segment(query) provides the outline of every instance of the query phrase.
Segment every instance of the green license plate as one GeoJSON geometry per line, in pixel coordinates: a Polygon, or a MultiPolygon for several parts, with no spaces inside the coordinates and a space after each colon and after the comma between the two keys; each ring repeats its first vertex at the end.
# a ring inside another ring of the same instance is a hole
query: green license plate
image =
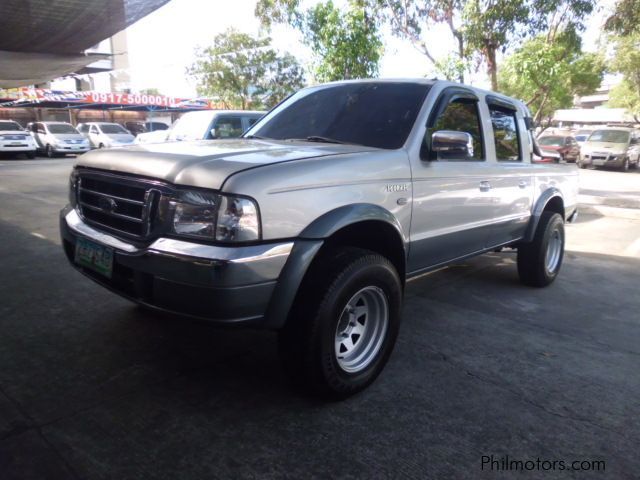
{"type": "Polygon", "coordinates": [[[113,262],[114,253],[112,248],[107,247],[94,243],[82,238],[76,239],[75,256],[75,262],[80,265],[95,271],[109,278],[112,276],[113,262]]]}

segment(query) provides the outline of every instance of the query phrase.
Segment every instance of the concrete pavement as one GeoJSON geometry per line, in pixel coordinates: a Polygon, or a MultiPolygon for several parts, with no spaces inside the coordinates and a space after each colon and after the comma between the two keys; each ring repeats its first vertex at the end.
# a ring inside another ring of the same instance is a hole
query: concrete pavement
{"type": "MultiPolygon", "coordinates": [[[[289,387],[278,364],[273,332],[216,329],[205,324],[148,314],[88,281],[66,264],[57,235],[57,212],[66,200],[67,175],[73,159],[0,162],[0,479],[281,478],[513,478],[517,473],[482,470],[482,456],[522,459],[605,460],[606,473],[565,470],[523,473],[522,478],[638,478],[640,467],[637,446],[640,442],[640,377],[638,373],[640,330],[639,257],[628,250],[640,233],[639,221],[583,214],[578,223],[567,227],[569,247],[559,280],[547,289],[526,288],[518,283],[513,253],[487,254],[409,283],[399,343],[384,373],[368,391],[344,402],[325,405],[303,397],[289,387]]],[[[608,191],[597,175],[620,172],[586,172],[603,193],[608,191]]]]}

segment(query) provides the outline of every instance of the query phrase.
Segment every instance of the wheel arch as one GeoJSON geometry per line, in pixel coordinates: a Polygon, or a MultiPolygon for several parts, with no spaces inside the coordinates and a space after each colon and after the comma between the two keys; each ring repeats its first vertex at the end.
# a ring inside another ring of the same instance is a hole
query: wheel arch
{"type": "Polygon", "coordinates": [[[281,328],[285,323],[301,287],[316,262],[332,249],[340,247],[356,247],[371,250],[388,258],[395,267],[404,286],[406,271],[407,243],[399,223],[393,214],[380,206],[369,204],[356,204],[338,208],[322,215],[307,226],[299,236],[278,280],[265,316],[266,325],[271,328],[281,328]]]}
{"type": "Polygon", "coordinates": [[[524,241],[529,242],[533,241],[534,235],[541,216],[544,211],[552,211],[561,215],[564,222],[566,220],[565,215],[564,199],[561,192],[556,188],[549,188],[542,193],[533,208],[531,217],[525,236],[524,241]]]}

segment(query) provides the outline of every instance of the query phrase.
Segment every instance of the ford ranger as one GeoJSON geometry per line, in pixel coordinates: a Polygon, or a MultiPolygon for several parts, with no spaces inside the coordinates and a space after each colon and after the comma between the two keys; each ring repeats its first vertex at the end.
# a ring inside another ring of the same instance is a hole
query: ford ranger
{"type": "Polygon", "coordinates": [[[542,288],[555,280],[562,264],[565,239],[564,224],[577,216],[577,167],[533,163],[537,148],[532,136],[531,114],[523,104],[503,95],[449,82],[425,80],[362,80],[326,84],[300,90],[269,112],[240,138],[148,145],[93,151],[80,157],[71,174],[69,205],[61,211],[60,224],[64,250],[72,265],[97,283],[146,307],[216,322],[279,330],[279,350],[286,370],[297,384],[325,397],[344,398],[365,388],[376,378],[388,360],[398,335],[405,282],[426,272],[475,255],[505,247],[517,249],[517,269],[523,284],[542,288]]]}

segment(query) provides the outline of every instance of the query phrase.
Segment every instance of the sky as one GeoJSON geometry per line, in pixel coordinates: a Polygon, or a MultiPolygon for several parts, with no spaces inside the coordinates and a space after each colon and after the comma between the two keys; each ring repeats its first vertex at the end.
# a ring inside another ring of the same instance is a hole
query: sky
{"type": "MultiPolygon", "coordinates": [[[[255,35],[260,34],[260,24],[254,16],[256,0],[173,0],[127,29],[128,50],[130,67],[131,86],[135,90],[156,87],[163,94],[171,96],[192,97],[196,95],[195,84],[186,74],[186,69],[195,59],[194,52],[196,48],[210,45],[215,35],[230,27],[255,35]]],[[[383,39],[385,45],[380,67],[380,77],[416,77],[433,76],[434,72],[424,56],[417,51],[409,42],[400,40],[385,32],[383,39]]],[[[272,44],[277,50],[292,52],[302,63],[311,62],[311,51],[303,45],[300,33],[287,26],[276,26],[271,30],[272,44]]],[[[454,47],[445,26],[428,32],[427,41],[433,48],[436,57],[444,55],[454,47]]],[[[587,23],[587,29],[583,36],[583,44],[586,50],[595,50],[602,22],[606,16],[601,12],[592,16],[587,23]]],[[[487,87],[488,83],[483,71],[471,76],[467,81],[481,87],[487,87]]],[[[612,4],[613,0],[597,2],[605,9],[612,4]]],[[[314,0],[306,0],[308,4],[314,0]]]]}

